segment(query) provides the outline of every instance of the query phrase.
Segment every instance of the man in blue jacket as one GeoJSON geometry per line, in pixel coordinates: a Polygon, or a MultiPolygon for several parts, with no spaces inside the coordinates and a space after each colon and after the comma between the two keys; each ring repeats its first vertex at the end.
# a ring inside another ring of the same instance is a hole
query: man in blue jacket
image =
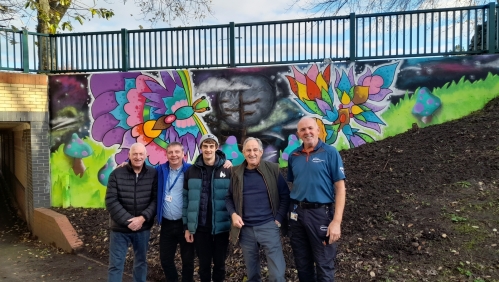
{"type": "Polygon", "coordinates": [[[225,206],[225,197],[228,190],[230,179],[230,170],[223,167],[226,158],[224,153],[218,150],[219,144],[217,137],[212,134],[207,134],[201,137],[200,144],[201,154],[184,175],[184,185],[183,222],[185,226],[185,238],[187,242],[194,244],[199,261],[199,273],[201,282],[222,282],[225,278],[225,262],[229,240],[230,218],[225,206]],[[213,261],[213,275],[211,267],[213,261]]]}
{"type": "Polygon", "coordinates": [[[182,282],[193,282],[194,264],[194,248],[193,244],[187,243],[184,237],[184,231],[182,219],[183,193],[184,174],[191,165],[184,161],[184,149],[182,144],[178,142],[170,142],[166,150],[168,161],[164,164],[156,166],[158,174],[158,191],[157,220],[161,227],[160,234],[160,260],[167,282],[178,282],[178,275],[174,260],[177,247],[179,243],[182,263],[182,282]]]}

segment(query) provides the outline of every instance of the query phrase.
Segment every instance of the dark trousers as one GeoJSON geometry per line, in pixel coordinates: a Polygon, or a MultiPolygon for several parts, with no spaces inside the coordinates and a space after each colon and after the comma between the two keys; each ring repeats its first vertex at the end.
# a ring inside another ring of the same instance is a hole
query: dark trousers
{"type": "MultiPolygon", "coordinates": [[[[289,229],[290,242],[295,260],[295,264],[298,272],[298,277],[300,282],[333,282],[335,273],[334,262],[336,255],[337,243],[327,244],[328,239],[326,237],[327,229],[331,221],[334,214],[334,209],[324,207],[311,209],[303,209],[298,206],[295,210],[298,214],[298,220],[289,220],[290,224],[289,229]]],[[[293,204],[291,204],[292,211],[294,209],[293,204]]]]}
{"type": "Polygon", "coordinates": [[[187,243],[184,236],[182,219],[178,220],[170,220],[163,218],[161,223],[160,240],[160,260],[167,282],[178,282],[178,275],[174,259],[178,244],[180,244],[180,252],[182,263],[182,282],[193,282],[194,264],[194,247],[192,243],[187,243]]]}
{"type": "Polygon", "coordinates": [[[198,231],[194,235],[194,243],[199,261],[199,274],[201,282],[221,282],[225,280],[225,262],[227,255],[229,240],[229,232],[224,232],[219,234],[213,235],[209,232],[198,231]],[[213,261],[213,275],[211,275],[211,265],[213,261]]]}

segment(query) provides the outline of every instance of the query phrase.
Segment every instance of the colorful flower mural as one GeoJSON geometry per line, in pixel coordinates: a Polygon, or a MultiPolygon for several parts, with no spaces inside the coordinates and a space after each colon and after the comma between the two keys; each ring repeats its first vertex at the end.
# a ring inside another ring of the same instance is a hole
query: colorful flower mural
{"type": "Polygon", "coordinates": [[[386,125],[378,114],[389,105],[385,98],[393,91],[389,89],[393,83],[398,63],[385,65],[375,68],[373,72],[368,66],[356,81],[352,65],[348,70],[348,74],[343,70],[335,69],[336,79],[333,85],[331,81],[331,65],[327,65],[321,72],[316,64],[311,65],[307,70],[302,72],[292,65],[293,76],[287,76],[291,90],[296,96],[295,101],[308,113],[319,116],[316,120],[320,130],[320,138],[328,144],[334,144],[337,140],[340,130],[348,141],[350,147],[355,147],[375,140],[368,132],[361,131],[361,129],[371,129],[381,134],[381,125],[386,125]]]}
{"type": "MultiPolygon", "coordinates": [[[[205,97],[193,99],[190,79],[187,69],[177,71],[163,71],[155,75],[151,73],[142,73],[135,78],[124,78],[123,89],[116,91],[108,91],[101,93],[92,93],[95,98],[91,106],[91,110],[94,121],[92,125],[91,134],[94,139],[101,142],[107,147],[119,144],[119,150],[115,157],[116,162],[120,163],[126,160],[129,148],[134,143],[138,142],[145,145],[149,154],[148,162],[153,165],[163,163],[167,161],[165,150],[168,144],[175,141],[182,143],[188,155],[188,159],[192,159],[195,155],[198,141],[207,131],[203,123],[196,114],[210,110],[209,104],[205,97]]],[[[95,75],[90,79],[98,79],[100,75],[95,75]]]]}

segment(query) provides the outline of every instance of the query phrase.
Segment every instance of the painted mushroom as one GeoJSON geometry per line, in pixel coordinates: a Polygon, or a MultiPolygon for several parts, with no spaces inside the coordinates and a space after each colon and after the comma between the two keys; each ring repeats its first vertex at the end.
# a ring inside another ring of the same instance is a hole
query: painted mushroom
{"type": "Polygon", "coordinates": [[[412,112],[416,117],[420,118],[421,121],[426,124],[431,122],[432,118],[434,114],[441,106],[441,102],[440,98],[430,92],[428,88],[422,87],[415,93],[416,97],[416,103],[413,108],[412,112]]]}
{"type": "Polygon", "coordinates": [[[98,175],[98,179],[101,184],[105,186],[107,186],[108,180],[109,180],[109,176],[116,166],[116,164],[113,159],[113,157],[110,157],[104,166],[99,170],[98,175]]]}
{"type": "Polygon", "coordinates": [[[235,136],[229,136],[226,140],[224,145],[221,146],[221,150],[224,152],[227,157],[227,159],[231,161],[234,166],[243,163],[244,159],[243,155],[240,151],[237,144],[237,140],[235,136]]]}
{"type": "Polygon", "coordinates": [[[288,145],[284,150],[282,153],[281,158],[286,161],[288,161],[289,155],[297,148],[301,145],[301,144],[296,135],[292,134],[288,136],[288,145]]]}
{"type": "Polygon", "coordinates": [[[64,153],[68,156],[73,158],[73,170],[76,175],[82,177],[86,169],[82,160],[84,158],[88,157],[93,154],[92,148],[81,139],[80,139],[76,133],[72,133],[71,142],[65,145],[64,149],[64,153]]]}

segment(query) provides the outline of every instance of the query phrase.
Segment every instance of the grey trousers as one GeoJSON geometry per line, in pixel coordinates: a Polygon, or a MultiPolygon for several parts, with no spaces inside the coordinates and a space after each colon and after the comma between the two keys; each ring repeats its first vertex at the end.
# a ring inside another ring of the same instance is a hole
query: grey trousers
{"type": "Polygon", "coordinates": [[[279,228],[274,221],[271,221],[262,225],[250,227],[245,226],[241,229],[240,238],[240,242],[247,270],[248,282],[262,282],[259,255],[259,244],[263,248],[266,254],[269,274],[269,282],[285,282],[285,264],[280,237],[280,232],[279,228]]]}

